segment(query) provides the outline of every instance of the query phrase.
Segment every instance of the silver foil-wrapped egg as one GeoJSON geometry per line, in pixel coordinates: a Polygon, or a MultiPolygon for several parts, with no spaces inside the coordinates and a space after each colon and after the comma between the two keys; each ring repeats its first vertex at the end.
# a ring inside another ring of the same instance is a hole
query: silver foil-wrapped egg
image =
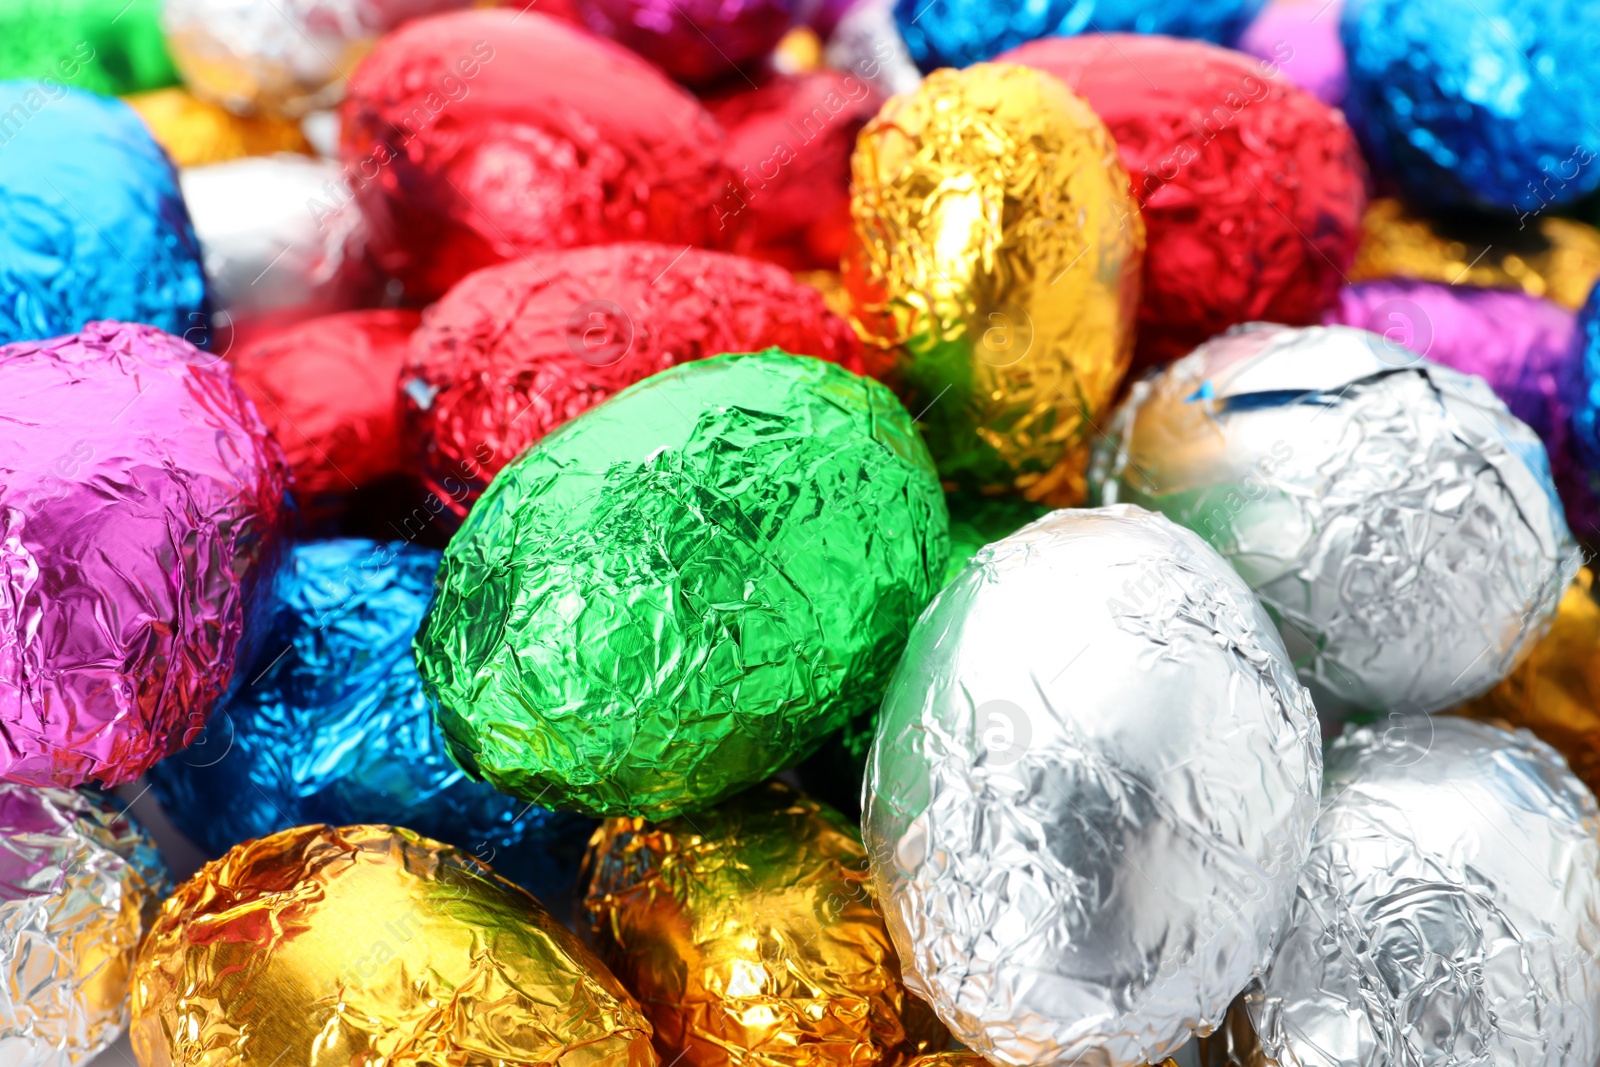
{"type": "Polygon", "coordinates": [[[1396,716],[1385,723],[1351,730],[1328,746],[1323,806],[1297,892],[1289,930],[1263,982],[1242,1000],[1269,1060],[1286,1067],[1586,1067],[1600,1056],[1600,823],[1594,798],[1555,751],[1529,734],[1451,717],[1396,716]]]}
{"type": "Polygon", "coordinates": [[[1150,508],[1201,534],[1240,572],[1272,615],[1327,728],[1355,710],[1431,712],[1478,694],[1503,678],[1546,627],[1579,562],[1541,444],[1480,379],[1434,365],[1375,334],[1347,327],[1290,328],[1254,323],[1213,339],[1154,377],[1135,384],[1093,457],[1089,486],[1098,503],[1128,502],[1150,508]]]}
{"type": "Polygon", "coordinates": [[[293,117],[339,102],[355,66],[378,38],[409,19],[472,6],[473,0],[165,0],[162,19],[168,48],[190,91],[240,114],[265,112],[293,117]]]}
{"type": "Polygon", "coordinates": [[[980,551],[919,618],[882,706],[864,792],[864,831],[877,887],[908,986],[924,998],[959,1039],[994,1062],[1030,1067],[1124,1067],[1153,1062],[1221,1022],[1229,1002],[1264,968],[1285,921],[1320,796],[1320,748],[1315,712],[1265,612],[1244,583],[1199,537],[1156,514],[1121,506],[1052,513],[980,551]]]}
{"type": "Polygon", "coordinates": [[[87,1060],[119,1037],[128,1022],[128,984],[139,943],[170,885],[166,869],[150,838],[110,798],[90,792],[0,783],[0,1063],[8,1067],[67,1067],[87,1060]]]}

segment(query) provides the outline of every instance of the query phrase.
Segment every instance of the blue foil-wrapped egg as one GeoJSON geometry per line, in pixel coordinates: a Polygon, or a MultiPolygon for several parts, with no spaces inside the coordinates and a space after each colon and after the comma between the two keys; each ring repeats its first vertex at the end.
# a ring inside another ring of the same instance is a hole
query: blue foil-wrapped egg
{"type": "Polygon", "coordinates": [[[178,828],[215,856],[238,843],[296,825],[375,823],[399,825],[465,849],[543,898],[570,890],[592,821],[574,815],[552,813],[468,779],[451,761],[434,725],[412,656],[412,639],[428,605],[441,553],[408,544],[349,539],[299,544],[280,583],[273,629],[236,695],[215,713],[200,739],[150,771],[157,796],[178,828]]]}
{"type": "Polygon", "coordinates": [[[91,321],[107,319],[151,324],[199,345],[206,341],[207,288],[199,248],[172,165],[137,113],[121,101],[46,81],[0,81],[0,343],[50,338],[78,331],[91,321]]]}
{"type": "Polygon", "coordinates": [[[1349,89],[1343,106],[1380,176],[1389,178],[1415,204],[1439,208],[1476,207],[1531,215],[1575,201],[1600,186],[1600,55],[1593,45],[1594,28],[1600,24],[1598,0],[1348,0],[1340,26],[1349,64],[1349,89]]]}
{"type": "Polygon", "coordinates": [[[1600,285],[1595,285],[1578,315],[1572,343],[1576,349],[1582,385],[1581,392],[1575,397],[1571,423],[1580,456],[1590,471],[1600,473],[1600,285]]]}
{"type": "Polygon", "coordinates": [[[963,67],[992,58],[1009,49],[1043,36],[1091,33],[1134,32],[1201,39],[1227,45],[1233,44],[1262,7],[1265,0],[1188,0],[1182,3],[1158,0],[894,0],[894,21],[913,59],[924,72],[943,67],[963,67]]]}

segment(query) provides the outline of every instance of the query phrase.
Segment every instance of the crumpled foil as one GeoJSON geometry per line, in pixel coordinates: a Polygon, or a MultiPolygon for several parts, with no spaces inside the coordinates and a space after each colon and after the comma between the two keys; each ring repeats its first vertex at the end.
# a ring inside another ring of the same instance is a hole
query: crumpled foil
{"type": "Polygon", "coordinates": [[[895,0],[894,18],[913,60],[926,72],[941,67],[963,67],[993,58],[1006,50],[1041,37],[1124,32],[1199,39],[1231,45],[1263,6],[1264,0],[1190,0],[1182,4],[1159,0],[895,0]]]}
{"type": "Polygon", "coordinates": [[[1507,411],[1482,380],[1428,362],[1372,333],[1341,326],[1296,329],[1255,323],[1213,340],[1157,377],[1136,383],[1096,450],[1090,481],[1097,500],[1148,506],[1201,534],[1240,572],[1270,611],[1327,727],[1356,712],[1436,711],[1482,692],[1503,678],[1546,628],[1579,563],[1538,437],[1507,411]]]}
{"type": "Polygon", "coordinates": [[[949,1036],[926,1003],[906,992],[899,964],[874,896],[859,831],[841,814],[779,783],[770,783],[701,814],[652,823],[636,818],[608,820],[593,836],[586,861],[585,933],[598,955],[639,999],[654,1029],[655,1048],[663,1063],[680,1062],[686,1067],[896,1067],[924,1051],[945,1047],[949,1036]]]}
{"type": "Polygon", "coordinates": [[[248,661],[260,636],[288,515],[284,456],[223,363],[150,326],[96,322],[79,334],[0,347],[0,415],[8,428],[0,437],[0,779],[40,786],[127,782],[193,738],[231,682],[236,659],[248,661]]]}
{"type": "Polygon", "coordinates": [[[574,417],[634,383],[671,366],[726,352],[750,351],[769,346],[839,362],[860,371],[860,345],[846,321],[828,311],[819,295],[780,268],[729,255],[662,245],[623,243],[539,254],[471,275],[428,311],[401,380],[408,440],[417,452],[425,483],[457,517],[465,515],[491,478],[532,445],[574,417]]]}
{"type": "Polygon", "coordinates": [[[727,193],[721,129],[696,100],[639,57],[611,42],[529,10],[475,10],[416,21],[384,38],[355,73],[343,114],[341,150],[346,175],[377,231],[383,268],[402,279],[411,300],[434,300],[471,271],[540,250],[633,240],[700,246],[716,239],[715,203],[727,193]]]}
{"type": "Polygon", "coordinates": [[[229,354],[249,336],[311,317],[357,308],[375,287],[366,258],[369,228],[343,184],[338,163],[286,153],[268,157],[246,158],[181,171],[181,186],[191,215],[218,310],[226,313],[234,342],[217,341],[212,348],[229,354]]]}
{"type": "Polygon", "coordinates": [[[1230,1001],[1266,964],[1284,925],[1318,805],[1321,763],[1317,717],[1267,614],[1237,574],[1196,535],[1137,507],[1058,511],[982,551],[919,619],[883,704],[869,768],[864,834],[879,895],[910,990],[928,999],[956,1037],[994,1063],[1029,1067],[1131,1067],[1166,1055],[1220,1022],[1230,1001]]]}
{"type": "Polygon", "coordinates": [[[1412,214],[1396,199],[1373,200],[1364,217],[1362,240],[1348,278],[1355,282],[1393,278],[1405,278],[1496,289],[1519,289],[1575,310],[1580,307],[1600,276],[1600,230],[1573,219],[1546,215],[1522,220],[1473,216],[1428,220],[1412,214]]]}
{"type": "Polygon", "coordinates": [[[1239,51],[1278,66],[1283,76],[1331,107],[1340,107],[1348,88],[1347,62],[1339,30],[1343,0],[1277,0],[1266,4],[1240,37],[1236,46],[1239,51]]]}
{"type": "Polygon", "coordinates": [[[473,0],[165,0],[162,20],[171,52],[187,86],[195,93],[241,114],[263,113],[297,117],[338,102],[355,67],[379,38],[409,19],[470,6],[473,0]]]}
{"type": "Polygon", "coordinates": [[[1600,474],[1600,284],[1591,292],[1576,321],[1571,349],[1578,364],[1579,386],[1570,394],[1574,405],[1571,424],[1578,451],[1591,471],[1600,474]]]}
{"type": "Polygon", "coordinates": [[[826,44],[825,59],[828,66],[861,78],[873,86],[878,96],[885,99],[896,94],[915,90],[922,76],[900,36],[894,17],[894,0],[857,0],[846,9],[826,44]]]}
{"type": "Polygon", "coordinates": [[[565,425],[497,476],[446,550],[433,605],[417,640],[418,668],[441,705],[435,714],[458,764],[500,789],[559,810],[655,817],[697,810],[799,761],[843,723],[876,703],[904,644],[906,632],[938,587],[948,549],[947,516],[936,473],[908,415],[884,386],[820,360],[773,351],[685,363],[649,378],[565,425]]]}
{"type": "Polygon", "coordinates": [[[1033,42],[999,57],[1056,75],[1104,120],[1130,177],[1147,238],[1138,319],[1136,364],[1148,366],[1171,362],[1234,325],[1255,320],[1308,326],[1333,303],[1360,241],[1367,172],[1344,116],[1278,76],[1279,68],[1203,42],[1127,34],[1095,34],[1033,42]]]}
{"type": "Polygon", "coordinates": [[[175,87],[127,96],[126,101],[144,120],[154,138],[178,167],[191,167],[217,163],[239,158],[285,152],[310,154],[312,150],[297,122],[270,116],[239,116],[216,104],[197,98],[184,89],[175,87]]]}
{"type": "Polygon", "coordinates": [[[106,317],[148,323],[199,342],[206,336],[207,292],[198,244],[171,164],[136,113],[123,102],[45,82],[0,82],[0,113],[8,116],[0,158],[0,343],[60,336],[106,317]]]}
{"type": "Polygon", "coordinates": [[[412,471],[402,440],[397,396],[401,371],[408,357],[409,342],[422,317],[415,311],[392,309],[352,311],[313,319],[266,334],[232,353],[235,377],[282,446],[294,476],[294,491],[304,519],[311,520],[352,507],[354,494],[383,481],[412,471]]]}
{"type": "Polygon", "coordinates": [[[1574,202],[1600,186],[1600,58],[1591,44],[1597,14],[1591,0],[1346,0],[1340,28],[1349,66],[1349,85],[1343,107],[1369,154],[1375,171],[1399,187],[1406,199],[1419,206],[1448,209],[1466,207],[1533,214],[1574,202]]]}
{"type": "Polygon", "coordinates": [[[1519,292],[1403,280],[1363,282],[1341,289],[1339,303],[1324,315],[1324,323],[1360,327],[1382,336],[1394,362],[1407,362],[1406,349],[1452,369],[1482,377],[1516,417],[1533,429],[1544,444],[1570,529],[1581,542],[1600,540],[1600,484],[1584,465],[1572,424],[1576,399],[1581,395],[1581,359],[1573,346],[1574,318],[1571,312],[1549,301],[1519,292]]]}
{"type": "Polygon", "coordinates": [[[278,602],[272,627],[243,688],[215,712],[208,727],[189,747],[153,767],[149,775],[163,809],[181,831],[216,857],[240,842],[298,825],[372,823],[398,824],[466,850],[544,899],[571,888],[591,823],[577,816],[552,814],[466,778],[450,760],[437,731],[413,661],[412,641],[431,597],[440,552],[396,541],[385,545],[357,538],[296,545],[278,585],[278,602]]]}
{"type": "Polygon", "coordinates": [[[1292,924],[1260,988],[1243,999],[1268,1060],[1287,1067],[1398,1067],[1415,1064],[1480,1064],[1498,1067],[1557,1067],[1593,1063],[1600,1052],[1600,820],[1594,799],[1553,750],[1528,734],[1447,717],[1417,716],[1349,731],[1328,747],[1324,805],[1294,902],[1292,924]]]}
{"type": "Polygon", "coordinates": [[[935,71],[914,93],[892,99],[861,134],[853,161],[855,235],[842,267],[858,331],[866,343],[869,372],[889,382],[916,416],[944,480],[963,490],[1017,491],[1050,504],[1081,499],[1086,440],[1110,401],[1131,358],[1145,232],[1114,144],[1102,121],[1054,78],[1024,67],[988,63],[961,71],[935,71]]]}
{"type": "MultiPolygon", "coordinates": [[[[987,1067],[988,1061],[977,1054],[963,1049],[925,1054],[907,1062],[906,1067],[987,1067]]],[[[1174,1059],[1163,1060],[1160,1067],[1179,1067],[1174,1059]]]]}
{"type": "Polygon", "coordinates": [[[578,940],[530,896],[461,851],[401,828],[302,826],[243,844],[200,870],[165,901],[139,956],[133,980],[132,1044],[141,1067],[340,1067],[380,1063],[397,1067],[655,1067],[648,1023],[624,988],[578,940]]]}
{"type": "Polygon", "coordinates": [[[744,82],[744,72],[766,57],[789,29],[795,18],[796,0],[574,0],[583,22],[596,33],[616,41],[647,59],[681,83],[702,86],[725,80],[744,82]]]}
{"type": "Polygon", "coordinates": [[[164,0],[9,0],[0,7],[0,79],[45,79],[106,96],[160,88],[177,83],[178,75],[167,50],[159,18],[164,0]]]}
{"type": "Polygon", "coordinates": [[[169,888],[166,868],[148,835],[110,798],[86,792],[0,783],[0,1061],[11,1067],[65,1067],[88,1060],[120,1036],[128,1021],[128,984],[140,938],[169,888]]]}

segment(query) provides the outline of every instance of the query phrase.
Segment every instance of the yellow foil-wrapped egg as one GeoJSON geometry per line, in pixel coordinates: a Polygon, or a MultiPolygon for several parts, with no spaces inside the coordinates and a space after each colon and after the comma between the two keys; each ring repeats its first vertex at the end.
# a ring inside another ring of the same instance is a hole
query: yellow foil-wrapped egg
{"type": "Polygon", "coordinates": [[[586,863],[588,931],[601,956],[640,1000],[655,1029],[656,1049],[663,1061],[683,1067],[896,1067],[920,1052],[944,1047],[949,1037],[926,1004],[906,993],[899,963],[875,901],[860,833],[838,813],[777,783],[769,783],[709,811],[652,824],[637,818],[611,818],[593,835],[586,863]]]}
{"type": "Polygon", "coordinates": [[[1563,754],[1574,773],[1593,791],[1600,793],[1600,606],[1591,571],[1584,567],[1565,593],[1550,631],[1537,643],[1523,662],[1507,677],[1487,693],[1454,709],[1457,714],[1526,728],[1563,754]]]}
{"type": "Polygon", "coordinates": [[[129,96],[124,99],[142,118],[156,140],[179,167],[205,165],[244,157],[285,152],[311,154],[311,148],[298,123],[285,119],[264,116],[248,117],[237,115],[216,104],[201,100],[180,88],[170,88],[129,96]]]}
{"type": "Polygon", "coordinates": [[[648,1023],[616,978],[530,896],[466,854],[403,828],[302,826],[242,844],[203,868],[167,900],[141,950],[133,979],[133,1046],[144,1067],[655,1067],[648,1023]]]}
{"type": "Polygon", "coordinates": [[[1548,215],[1535,218],[1494,220],[1477,218],[1433,222],[1409,213],[1397,199],[1373,200],[1363,217],[1361,242],[1349,278],[1354,282],[1392,278],[1402,278],[1499,289],[1519,289],[1575,310],[1581,307],[1600,274],[1600,230],[1572,219],[1548,215]]]}
{"type": "Polygon", "coordinates": [[[870,369],[897,389],[917,416],[943,476],[953,487],[991,492],[1018,491],[1045,503],[1075,503],[1082,497],[1086,447],[1130,362],[1145,232],[1112,139],[1099,117],[1056,78],[1010,64],[979,64],[964,70],[936,70],[913,92],[892,98],[859,136],[853,160],[853,239],[842,270],[857,330],[867,343],[870,369]]]}

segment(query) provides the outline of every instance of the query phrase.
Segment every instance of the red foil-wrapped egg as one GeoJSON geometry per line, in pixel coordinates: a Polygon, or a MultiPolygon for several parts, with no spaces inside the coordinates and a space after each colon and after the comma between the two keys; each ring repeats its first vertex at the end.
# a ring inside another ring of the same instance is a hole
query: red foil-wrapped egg
{"type": "Polygon", "coordinates": [[[409,299],[432,300],[473,270],[535,251],[633,239],[695,246],[710,242],[716,230],[713,203],[726,185],[721,128],[695,99],[627,49],[535,12],[470,10],[414,21],[381,41],[353,76],[343,114],[341,153],[346,175],[373,227],[379,265],[404,282],[409,299]]]}
{"type": "Polygon", "coordinates": [[[739,80],[745,70],[769,54],[794,22],[796,0],[576,0],[576,6],[585,23],[594,31],[629,47],[685,84],[704,86],[724,79],[739,80]]]}
{"type": "Polygon", "coordinates": [[[283,448],[293,473],[295,496],[312,520],[337,511],[358,490],[406,473],[395,390],[408,353],[408,341],[422,318],[416,310],[356,310],[318,318],[270,333],[235,355],[235,376],[283,448]]]}
{"type": "Polygon", "coordinates": [[[718,354],[779,347],[793,354],[818,356],[860,372],[860,344],[845,320],[827,310],[819,293],[777,267],[728,254],[654,244],[626,243],[538,254],[470,275],[428,311],[412,341],[411,361],[401,380],[407,434],[420,456],[424,482],[451,511],[461,517],[495,473],[552,430],[633,383],[676,364],[718,354]]]}
{"type": "Polygon", "coordinates": [[[1235,324],[1258,320],[1311,325],[1334,301],[1359,241],[1367,175],[1356,142],[1341,113],[1279,76],[1277,65],[1198,41],[1144,35],[1096,34],[1035,40],[999,58],[1053,73],[1089,102],[1112,132],[1146,224],[1147,243],[1135,365],[1166,363],[1235,324]]]}
{"type": "Polygon", "coordinates": [[[867,80],[837,70],[821,69],[803,74],[774,76],[759,86],[708,98],[705,103],[728,135],[723,157],[732,175],[715,206],[721,246],[748,256],[776,262],[792,270],[837,269],[850,235],[850,158],[858,133],[882,102],[867,80]]]}

